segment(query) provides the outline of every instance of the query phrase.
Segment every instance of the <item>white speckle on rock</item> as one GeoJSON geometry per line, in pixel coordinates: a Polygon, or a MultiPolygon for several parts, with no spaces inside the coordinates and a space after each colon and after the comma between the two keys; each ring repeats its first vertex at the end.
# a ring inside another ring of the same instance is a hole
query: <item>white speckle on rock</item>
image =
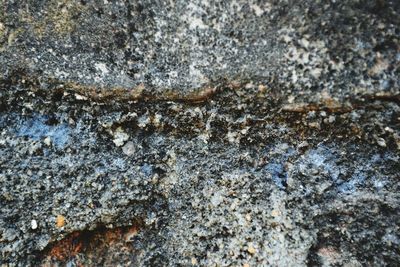
{"type": "Polygon", "coordinates": [[[187,13],[182,16],[183,21],[187,22],[189,25],[189,29],[193,30],[198,29],[206,29],[209,27],[203,21],[200,15],[204,11],[202,7],[193,3],[189,2],[187,6],[187,13]]]}
{"type": "Polygon", "coordinates": [[[145,128],[150,122],[150,118],[147,114],[145,115],[144,115],[138,118],[138,126],[141,128],[145,128]]]}
{"type": "Polygon", "coordinates": [[[295,70],[293,70],[292,73],[292,82],[295,83],[297,82],[298,78],[298,77],[295,70]]]}
{"type": "Polygon", "coordinates": [[[292,104],[293,102],[294,104],[295,96],[291,95],[290,95],[288,98],[288,103],[292,104]]]}
{"type": "Polygon", "coordinates": [[[70,74],[67,72],[60,70],[58,69],[60,68],[56,68],[55,73],[54,71],[54,75],[58,78],[65,78],[69,76],[70,74]]]}
{"type": "Polygon", "coordinates": [[[393,129],[389,127],[385,127],[384,129],[385,131],[390,133],[394,133],[394,130],[393,129]]]}
{"type": "Polygon", "coordinates": [[[109,73],[109,71],[106,65],[107,64],[101,63],[97,63],[96,62],[95,67],[98,71],[100,71],[103,76],[109,73]]]}
{"type": "Polygon", "coordinates": [[[189,67],[189,75],[193,81],[193,83],[192,81],[194,87],[198,87],[198,86],[207,82],[208,82],[208,80],[203,74],[196,66],[195,63],[192,63],[189,67]]]}
{"type": "Polygon", "coordinates": [[[307,49],[310,45],[310,42],[305,38],[303,38],[299,40],[300,43],[303,47],[307,49]]]}
{"type": "Polygon", "coordinates": [[[301,142],[298,146],[300,148],[305,148],[309,146],[309,143],[306,141],[301,142]]]}
{"type": "Polygon", "coordinates": [[[38,225],[36,220],[34,218],[31,222],[31,228],[34,230],[38,228],[38,225]]]}
{"type": "Polygon", "coordinates": [[[257,17],[258,15],[258,17],[262,15],[264,12],[264,10],[260,8],[261,7],[255,4],[253,4],[252,6],[251,4],[251,8],[255,13],[257,17]]]}
{"type": "Polygon", "coordinates": [[[192,17],[188,19],[189,23],[189,28],[192,29],[197,29],[195,28],[202,29],[206,29],[209,27],[205,24],[204,23],[201,18],[196,17],[192,17]]]}
{"type": "Polygon", "coordinates": [[[161,122],[162,116],[161,114],[155,114],[155,116],[154,116],[152,121],[153,125],[157,127],[161,126],[161,122]]]}
{"type": "Polygon", "coordinates": [[[210,200],[212,205],[215,207],[216,207],[223,202],[223,197],[221,193],[222,192],[216,192],[211,198],[210,200]]]}
{"type": "Polygon", "coordinates": [[[52,145],[51,144],[51,138],[50,137],[46,137],[44,140],[44,143],[48,146],[52,145]]]}
{"type": "Polygon", "coordinates": [[[386,147],[386,143],[384,139],[382,138],[377,138],[377,140],[376,140],[378,145],[382,147],[386,147]]]}
{"type": "Polygon", "coordinates": [[[133,142],[130,141],[126,143],[122,148],[123,153],[129,156],[133,155],[135,152],[135,147],[133,142]]]}
{"type": "Polygon", "coordinates": [[[319,78],[320,77],[322,73],[322,69],[320,68],[314,68],[310,70],[310,74],[315,78],[319,78]]]}
{"type": "Polygon", "coordinates": [[[78,100],[87,100],[88,98],[84,96],[77,94],[75,94],[75,98],[78,100]]]}
{"type": "Polygon", "coordinates": [[[228,141],[231,143],[238,143],[239,139],[238,141],[238,133],[234,132],[228,132],[227,135],[228,141]]]}
{"type": "Polygon", "coordinates": [[[114,134],[114,141],[113,139],[114,144],[118,147],[122,146],[129,138],[129,135],[125,133],[122,129],[123,128],[117,128],[116,132],[114,134]]]}

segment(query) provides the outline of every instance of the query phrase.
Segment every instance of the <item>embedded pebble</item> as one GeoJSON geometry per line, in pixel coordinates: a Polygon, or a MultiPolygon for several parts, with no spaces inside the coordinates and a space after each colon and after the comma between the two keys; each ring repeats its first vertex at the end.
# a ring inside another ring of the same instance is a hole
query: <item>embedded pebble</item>
{"type": "Polygon", "coordinates": [[[118,128],[114,134],[114,138],[113,140],[114,144],[118,147],[122,146],[129,138],[129,135],[122,130],[122,128],[118,128]]]}
{"type": "Polygon", "coordinates": [[[135,146],[133,142],[131,141],[127,142],[122,148],[122,150],[124,154],[129,156],[134,155],[135,151],[135,146]]]}
{"type": "Polygon", "coordinates": [[[38,228],[38,224],[36,220],[34,218],[31,222],[31,228],[32,230],[36,230],[38,228]]]}
{"type": "Polygon", "coordinates": [[[377,144],[382,147],[386,147],[386,141],[382,138],[377,138],[377,144]]]}

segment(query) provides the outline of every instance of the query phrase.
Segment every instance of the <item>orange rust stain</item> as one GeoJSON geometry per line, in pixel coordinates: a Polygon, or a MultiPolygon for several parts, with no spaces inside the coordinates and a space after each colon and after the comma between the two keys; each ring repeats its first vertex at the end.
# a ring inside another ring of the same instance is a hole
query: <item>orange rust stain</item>
{"type": "Polygon", "coordinates": [[[51,248],[48,254],[50,257],[59,261],[64,261],[77,255],[82,251],[83,247],[83,240],[81,240],[79,232],[74,232],[64,239],[59,241],[56,245],[51,248]]]}
{"type": "Polygon", "coordinates": [[[61,215],[57,215],[56,222],[57,229],[58,228],[60,228],[64,226],[65,224],[65,217],[61,215]]]}
{"type": "Polygon", "coordinates": [[[131,228],[130,226],[124,236],[124,238],[126,242],[130,242],[134,236],[135,237],[138,233],[139,229],[137,226],[131,226],[131,228]]]}
{"type": "Polygon", "coordinates": [[[59,262],[65,262],[81,254],[86,254],[95,251],[99,252],[105,250],[109,247],[112,247],[119,244],[123,244],[121,249],[129,249],[128,242],[131,242],[133,237],[136,236],[140,228],[137,224],[132,226],[109,229],[101,228],[93,231],[73,232],[63,239],[52,244],[43,252],[44,259],[48,259],[55,260],[59,262]]]}

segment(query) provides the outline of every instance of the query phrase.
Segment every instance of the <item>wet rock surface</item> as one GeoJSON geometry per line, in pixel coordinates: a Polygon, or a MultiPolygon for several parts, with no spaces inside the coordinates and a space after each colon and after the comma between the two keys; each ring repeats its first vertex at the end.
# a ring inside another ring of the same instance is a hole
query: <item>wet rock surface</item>
{"type": "Polygon", "coordinates": [[[71,266],[181,266],[396,266],[400,263],[399,214],[400,101],[399,82],[400,46],[399,42],[400,6],[396,1],[237,1],[218,3],[214,1],[103,1],[1,1],[4,12],[0,14],[0,208],[0,263],[6,266],[66,265],[71,266]]]}

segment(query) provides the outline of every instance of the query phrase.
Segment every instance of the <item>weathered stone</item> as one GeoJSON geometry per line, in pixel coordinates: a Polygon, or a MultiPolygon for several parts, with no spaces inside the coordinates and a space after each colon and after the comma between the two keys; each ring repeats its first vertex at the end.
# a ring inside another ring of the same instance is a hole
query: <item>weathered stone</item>
{"type": "Polygon", "coordinates": [[[346,1],[244,1],[83,1],[0,1],[0,184],[0,264],[15,266],[36,266],[42,264],[173,266],[182,265],[217,266],[333,266],[397,266],[400,261],[399,252],[400,199],[398,182],[400,121],[399,62],[400,5],[395,1],[356,0],[346,1]]]}

